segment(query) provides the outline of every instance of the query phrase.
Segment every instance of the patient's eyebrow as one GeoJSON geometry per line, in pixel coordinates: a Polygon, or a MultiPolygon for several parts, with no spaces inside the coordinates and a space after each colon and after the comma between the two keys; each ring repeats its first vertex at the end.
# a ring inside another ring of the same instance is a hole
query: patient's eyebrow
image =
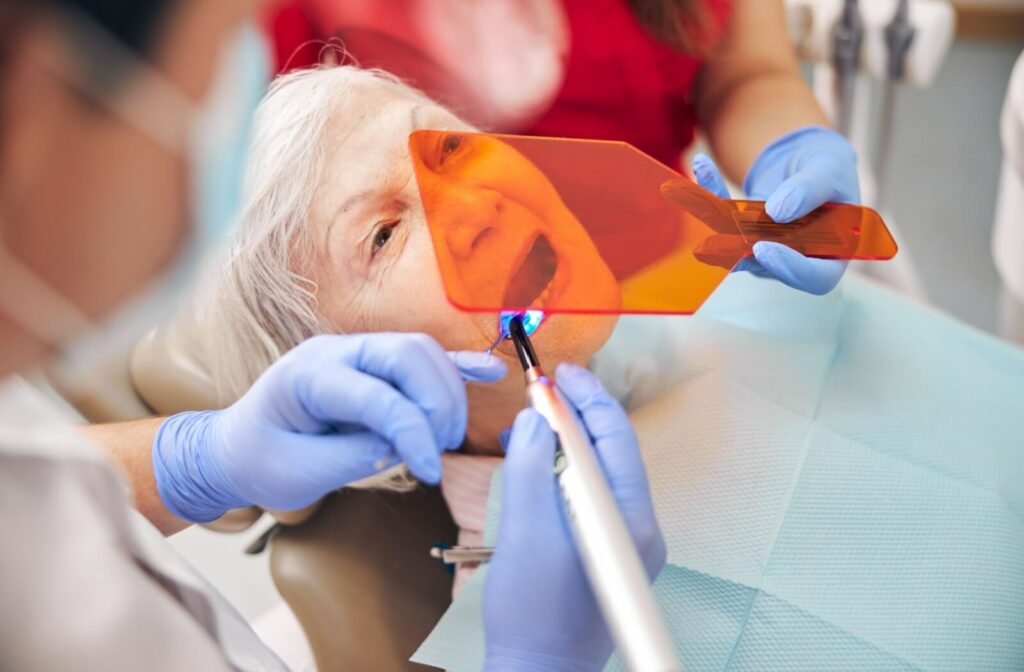
{"type": "Polygon", "coordinates": [[[376,190],[370,189],[366,189],[344,200],[334,211],[323,231],[322,238],[320,241],[321,249],[329,249],[333,230],[343,214],[349,209],[366,201],[376,195],[376,190]]]}
{"type": "Polygon", "coordinates": [[[379,189],[366,189],[344,200],[336,209],[334,219],[339,215],[346,211],[355,205],[372,197],[379,193],[379,189]]]}
{"type": "Polygon", "coordinates": [[[325,230],[325,243],[330,237],[331,231],[337,222],[344,213],[356,206],[380,195],[380,189],[371,187],[363,190],[345,199],[341,203],[334,211],[325,230]]]}

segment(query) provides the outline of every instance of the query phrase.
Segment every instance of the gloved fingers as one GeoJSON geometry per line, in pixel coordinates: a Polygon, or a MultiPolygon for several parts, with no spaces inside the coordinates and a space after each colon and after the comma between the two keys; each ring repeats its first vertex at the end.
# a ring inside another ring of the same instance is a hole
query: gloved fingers
{"type": "Polygon", "coordinates": [[[749,272],[757,277],[766,278],[772,278],[773,276],[765,270],[754,256],[743,258],[732,270],[732,272],[749,272]]]}
{"type": "Polygon", "coordinates": [[[732,270],[732,272],[752,272],[761,268],[755,257],[743,257],[732,270]]]}
{"type": "Polygon", "coordinates": [[[790,214],[777,209],[778,204],[788,196],[789,189],[779,192],[787,179],[802,173],[817,180],[819,187],[832,188],[836,195],[828,196],[807,210],[829,201],[859,202],[859,188],[856,169],[857,161],[856,152],[847,139],[834,130],[819,126],[809,126],[795,130],[776,139],[761,152],[750,169],[743,185],[744,192],[752,199],[769,201],[768,213],[778,221],[786,221],[783,215],[790,214]]]}
{"type": "Polygon", "coordinates": [[[855,202],[859,200],[859,188],[857,180],[855,154],[842,161],[832,152],[820,151],[801,162],[798,169],[778,186],[769,196],[766,203],[766,212],[775,222],[786,223],[804,216],[822,205],[832,202],[855,202]]]}
{"type": "Polygon", "coordinates": [[[422,334],[371,334],[365,336],[359,347],[355,365],[358,370],[384,380],[399,390],[425,414],[434,429],[438,444],[446,448],[456,448],[464,441],[467,424],[467,401],[464,382],[446,353],[434,339],[422,334]]]}
{"type": "Polygon", "coordinates": [[[288,510],[298,509],[310,504],[328,493],[374,475],[394,464],[397,458],[388,440],[367,429],[343,434],[299,435],[292,440],[278,467],[278,482],[290,484],[283,494],[278,495],[277,501],[262,501],[256,503],[266,507],[288,510]]]}
{"type": "Polygon", "coordinates": [[[805,215],[814,209],[834,198],[835,191],[831,184],[820,176],[806,171],[801,171],[786,179],[769,197],[765,206],[767,214],[775,221],[781,223],[787,223],[805,215]]]}
{"type": "Polygon", "coordinates": [[[419,480],[433,484],[438,482],[441,474],[440,443],[431,424],[422,409],[385,381],[371,375],[350,371],[346,376],[334,375],[329,371],[315,377],[307,387],[307,397],[302,404],[320,421],[334,425],[351,424],[363,426],[384,438],[419,480]]]}
{"type": "Polygon", "coordinates": [[[556,519],[559,505],[554,470],[556,438],[545,419],[534,409],[525,409],[518,414],[512,427],[507,446],[503,475],[503,493],[498,548],[508,548],[509,544],[530,543],[535,539],[534,527],[542,521],[556,519]]]}
{"type": "Polygon", "coordinates": [[[636,436],[625,410],[604,388],[598,379],[586,369],[568,364],[560,364],[556,370],[557,385],[568,401],[578,410],[594,444],[597,453],[613,491],[630,497],[647,495],[648,489],[646,472],[639,450],[636,436]]]}
{"type": "Polygon", "coordinates": [[[758,262],[765,271],[778,280],[795,289],[816,295],[824,295],[836,287],[848,266],[846,261],[809,258],[782,244],[768,241],[760,241],[753,246],[753,251],[758,262]]]}
{"type": "Polygon", "coordinates": [[[599,380],[590,371],[575,365],[565,363],[557,365],[556,378],[559,389],[580,414],[591,437],[595,442],[610,439],[636,444],[636,438],[624,409],[603,387],[599,380]]]}
{"type": "Polygon", "coordinates": [[[649,576],[655,577],[664,564],[666,555],[665,545],[655,515],[647,477],[635,433],[624,409],[604,388],[596,377],[585,369],[570,365],[560,365],[557,370],[558,384],[564,395],[579,411],[592,439],[612,491],[623,513],[633,538],[644,560],[649,576]]]}
{"type": "Polygon", "coordinates": [[[692,166],[697,182],[701,187],[721,198],[726,199],[732,198],[725,181],[718,167],[710,157],[703,153],[699,153],[694,156],[692,166]]]}
{"type": "Polygon", "coordinates": [[[496,382],[503,379],[507,373],[507,366],[499,357],[483,352],[469,351],[448,352],[448,356],[455,365],[463,379],[468,382],[496,382]]]}

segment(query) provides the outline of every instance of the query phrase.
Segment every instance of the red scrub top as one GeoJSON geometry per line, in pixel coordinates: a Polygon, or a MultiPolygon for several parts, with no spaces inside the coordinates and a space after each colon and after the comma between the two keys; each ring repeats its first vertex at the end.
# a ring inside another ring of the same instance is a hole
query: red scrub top
{"type": "MultiPolygon", "coordinates": [[[[693,95],[702,60],[656,39],[637,21],[627,0],[563,0],[571,45],[562,86],[549,110],[527,128],[501,128],[501,132],[532,135],[617,140],[628,142],[669,166],[680,167],[681,156],[692,142],[697,124],[693,95]]],[[[274,7],[267,22],[274,39],[280,72],[317,63],[323,41],[331,32],[312,5],[301,0],[288,0],[274,7]]],[[[703,0],[712,22],[711,34],[720,34],[727,22],[731,7],[731,0],[703,0]]]]}

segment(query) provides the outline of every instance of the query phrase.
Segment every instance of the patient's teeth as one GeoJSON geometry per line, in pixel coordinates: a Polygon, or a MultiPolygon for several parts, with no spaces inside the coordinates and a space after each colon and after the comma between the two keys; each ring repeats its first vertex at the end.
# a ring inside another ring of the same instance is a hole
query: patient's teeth
{"type": "Polygon", "coordinates": [[[554,278],[552,277],[548,284],[535,300],[535,308],[540,309],[544,308],[548,299],[550,296],[554,278]]]}

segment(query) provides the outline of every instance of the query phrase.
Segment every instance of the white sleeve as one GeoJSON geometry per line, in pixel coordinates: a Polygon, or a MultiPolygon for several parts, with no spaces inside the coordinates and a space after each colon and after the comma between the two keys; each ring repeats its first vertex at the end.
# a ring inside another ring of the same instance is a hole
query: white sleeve
{"type": "Polygon", "coordinates": [[[29,672],[37,670],[229,670],[222,651],[196,620],[132,555],[117,520],[117,508],[125,509],[123,490],[115,475],[99,461],[51,458],[0,452],[0,527],[5,537],[0,558],[0,594],[4,605],[0,612],[0,668],[29,672]]]}

